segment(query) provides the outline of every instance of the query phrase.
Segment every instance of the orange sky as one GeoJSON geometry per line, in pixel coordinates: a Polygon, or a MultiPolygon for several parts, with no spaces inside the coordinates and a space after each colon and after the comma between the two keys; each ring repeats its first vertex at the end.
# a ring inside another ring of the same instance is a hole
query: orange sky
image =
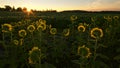
{"type": "Polygon", "coordinates": [[[16,8],[19,7],[28,7],[26,8],[31,9],[44,10],[51,9],[59,11],[68,10],[86,10],[95,11],[110,10],[120,11],[120,6],[119,8],[120,2],[120,0],[0,0],[0,7],[3,7],[5,5],[15,6],[16,8]]]}

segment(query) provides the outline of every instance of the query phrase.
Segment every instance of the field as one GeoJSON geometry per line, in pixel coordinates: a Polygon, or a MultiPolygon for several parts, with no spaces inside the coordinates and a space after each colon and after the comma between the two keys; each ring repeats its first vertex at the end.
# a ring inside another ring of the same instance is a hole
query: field
{"type": "Polygon", "coordinates": [[[116,13],[82,13],[76,12],[78,13],[72,12],[34,12],[30,14],[29,13],[17,12],[12,12],[0,11],[0,25],[1,23],[0,32],[0,68],[103,68],[120,68],[120,44],[119,46],[120,40],[120,14],[116,13]]]}

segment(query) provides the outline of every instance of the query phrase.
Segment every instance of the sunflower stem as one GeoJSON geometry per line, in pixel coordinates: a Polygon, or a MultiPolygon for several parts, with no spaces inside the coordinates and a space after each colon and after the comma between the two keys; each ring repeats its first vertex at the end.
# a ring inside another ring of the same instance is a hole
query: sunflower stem
{"type": "MultiPolygon", "coordinates": [[[[42,36],[42,30],[40,30],[40,47],[41,49],[41,44],[42,36]]],[[[39,64],[39,68],[41,68],[41,50],[40,51],[40,57],[39,64]]]]}
{"type": "Polygon", "coordinates": [[[13,33],[11,32],[10,31],[11,35],[11,43],[12,41],[12,37],[13,33]]]}
{"type": "Polygon", "coordinates": [[[94,53],[94,57],[93,62],[94,60],[94,64],[95,66],[96,55],[98,42],[98,39],[96,37],[95,42],[94,53]]]}
{"type": "Polygon", "coordinates": [[[8,46],[6,46],[5,41],[5,33],[3,31],[3,44],[5,48],[5,53],[8,58],[8,46]]]}

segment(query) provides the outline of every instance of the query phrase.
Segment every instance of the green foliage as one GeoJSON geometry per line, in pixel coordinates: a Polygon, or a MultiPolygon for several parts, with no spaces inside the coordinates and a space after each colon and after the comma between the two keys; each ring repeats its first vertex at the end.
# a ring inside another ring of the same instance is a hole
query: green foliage
{"type": "MultiPolygon", "coordinates": [[[[0,44],[0,68],[6,68],[6,66],[9,68],[74,68],[72,67],[81,68],[102,68],[100,67],[107,68],[114,68],[112,67],[119,68],[120,66],[120,61],[119,63],[120,57],[120,45],[119,47],[120,39],[120,34],[119,28],[120,30],[120,16],[117,15],[119,17],[118,19],[113,19],[116,15],[112,14],[111,15],[100,14],[96,15],[92,14],[89,15],[85,14],[74,14],[74,18],[76,19],[71,19],[72,13],[70,14],[59,14],[60,16],[56,14],[47,14],[39,16],[40,14],[36,12],[37,17],[31,16],[26,17],[29,19],[22,19],[21,21],[17,21],[6,19],[7,21],[11,21],[13,22],[8,24],[12,25],[12,31],[9,31],[9,28],[3,27],[0,28],[0,33],[1,37],[0,44]],[[19,31],[21,30],[24,29],[26,33],[27,34],[23,37],[19,36],[19,31]],[[32,31],[29,31],[33,29],[28,29],[28,25],[33,25],[36,29],[32,31]],[[51,28],[56,28],[56,32],[55,34],[50,32],[51,28]],[[70,31],[63,32],[64,29],[69,29],[70,31]],[[3,28],[6,28],[7,32],[5,32],[3,28]],[[38,29],[38,25],[40,26],[39,31],[38,29]],[[97,28],[95,32],[94,30],[95,28],[97,28]],[[110,16],[110,21],[108,18],[110,16]],[[92,30],[93,28],[93,33],[92,34],[92,30]],[[15,40],[17,41],[15,43],[14,39],[15,40]],[[45,29],[42,28],[45,27],[45,29]],[[79,26],[80,30],[78,28],[79,26]]],[[[4,20],[0,20],[0,22],[2,21],[4,20]]],[[[1,24],[1,26],[3,25],[5,24],[1,24]]],[[[23,13],[18,13],[21,14],[23,13]]]]}

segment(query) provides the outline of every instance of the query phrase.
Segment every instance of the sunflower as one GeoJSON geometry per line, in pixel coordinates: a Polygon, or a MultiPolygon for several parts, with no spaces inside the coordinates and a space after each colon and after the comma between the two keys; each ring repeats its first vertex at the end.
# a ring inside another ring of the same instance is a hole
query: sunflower
{"type": "Polygon", "coordinates": [[[97,17],[91,17],[91,21],[94,22],[95,22],[96,18],[97,17]]]}
{"type": "Polygon", "coordinates": [[[73,15],[70,17],[71,21],[77,20],[77,16],[73,15]]]}
{"type": "Polygon", "coordinates": [[[44,20],[40,19],[39,18],[38,22],[42,22],[44,20]]]}
{"type": "Polygon", "coordinates": [[[20,40],[20,45],[22,45],[24,40],[22,37],[20,40]]]}
{"type": "Polygon", "coordinates": [[[46,22],[47,21],[43,20],[40,19],[37,25],[38,25],[37,28],[37,29],[39,32],[42,28],[42,31],[46,30],[46,22]]]}
{"type": "Polygon", "coordinates": [[[20,37],[25,37],[27,34],[26,30],[22,29],[21,31],[20,29],[18,33],[20,37]]]}
{"type": "Polygon", "coordinates": [[[79,31],[85,32],[85,28],[86,30],[85,26],[81,25],[78,26],[78,31],[81,32],[79,31]]]}
{"type": "Polygon", "coordinates": [[[55,35],[57,33],[57,29],[55,28],[51,28],[50,31],[51,34],[55,35]]]}
{"type": "Polygon", "coordinates": [[[63,32],[64,37],[65,36],[69,36],[70,32],[70,29],[64,29],[63,32]]]}
{"type": "Polygon", "coordinates": [[[17,40],[13,40],[13,43],[16,45],[20,44],[19,43],[19,41],[17,40]]]}
{"type": "Polygon", "coordinates": [[[84,44],[83,46],[78,46],[78,55],[83,57],[84,58],[89,58],[91,54],[90,50],[87,46],[86,48],[84,44]]]}
{"type": "Polygon", "coordinates": [[[7,32],[12,31],[12,25],[10,24],[3,24],[2,27],[2,32],[7,32]]]}
{"type": "Polygon", "coordinates": [[[102,37],[103,37],[103,33],[102,29],[101,29],[97,27],[95,28],[93,28],[90,33],[91,37],[97,39],[95,38],[102,37]],[[98,34],[99,31],[100,34],[98,34]],[[99,35],[101,36],[98,36],[99,35]]]}
{"type": "Polygon", "coordinates": [[[32,60],[31,61],[31,57],[28,58],[28,63],[30,64],[34,64],[32,60]]]}
{"type": "Polygon", "coordinates": [[[118,20],[119,18],[119,16],[114,16],[113,18],[114,20],[118,20]]]}
{"type": "Polygon", "coordinates": [[[51,23],[49,26],[49,29],[53,28],[52,27],[51,23]]]}
{"type": "Polygon", "coordinates": [[[38,20],[37,22],[36,20],[35,25],[39,25],[40,24],[38,20]]]}
{"type": "Polygon", "coordinates": [[[42,30],[42,31],[46,30],[46,24],[42,24],[38,25],[37,29],[38,31],[42,30]]]}
{"type": "Polygon", "coordinates": [[[29,55],[28,62],[31,64],[33,64],[37,62],[38,60],[39,62],[40,56],[40,51],[41,51],[38,47],[34,47],[29,51],[29,55]]]}
{"type": "Polygon", "coordinates": [[[33,25],[29,25],[27,28],[28,31],[32,33],[35,29],[35,26],[33,25]]]}
{"type": "Polygon", "coordinates": [[[104,16],[104,20],[105,19],[108,21],[112,21],[112,20],[111,16],[106,16],[108,17],[104,16]]]}

